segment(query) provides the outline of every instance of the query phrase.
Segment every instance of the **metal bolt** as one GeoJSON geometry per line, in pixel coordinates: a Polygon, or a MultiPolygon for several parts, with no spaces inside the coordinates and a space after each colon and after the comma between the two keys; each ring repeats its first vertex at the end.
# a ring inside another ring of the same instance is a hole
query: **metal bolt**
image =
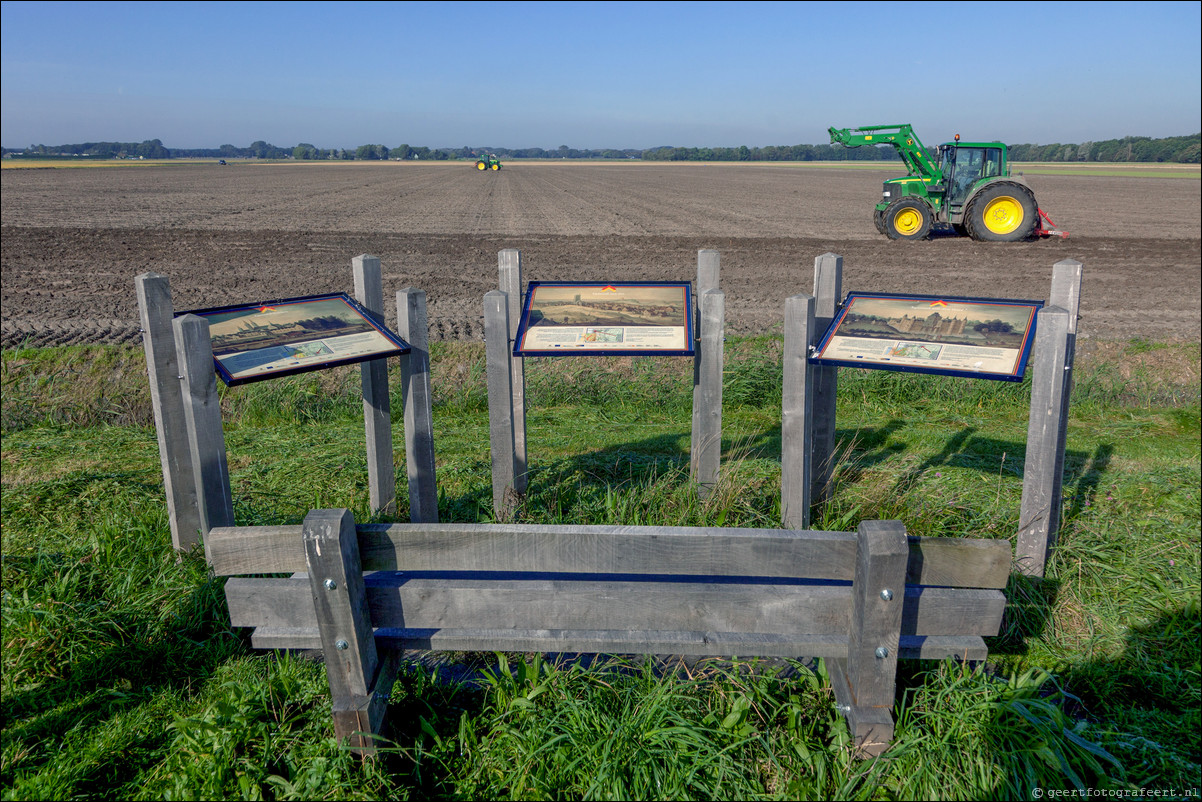
{"type": "Polygon", "coordinates": [[[344,651],[349,649],[349,643],[345,640],[341,640],[336,641],[335,645],[338,650],[344,651]]]}
{"type": "Polygon", "coordinates": [[[889,589],[883,589],[880,593],[880,597],[885,601],[891,601],[893,597],[893,592],[889,589]]]}
{"type": "Polygon", "coordinates": [[[838,704],[836,707],[838,711],[845,714],[850,712],[851,708],[851,705],[838,704]]]}
{"type": "Polygon", "coordinates": [[[327,578],[324,582],[324,585],[326,589],[331,591],[335,590],[337,586],[336,582],[332,579],[327,578]]]}
{"type": "Polygon", "coordinates": [[[886,647],[878,647],[875,651],[875,656],[879,659],[883,659],[887,658],[889,653],[886,647]]]}

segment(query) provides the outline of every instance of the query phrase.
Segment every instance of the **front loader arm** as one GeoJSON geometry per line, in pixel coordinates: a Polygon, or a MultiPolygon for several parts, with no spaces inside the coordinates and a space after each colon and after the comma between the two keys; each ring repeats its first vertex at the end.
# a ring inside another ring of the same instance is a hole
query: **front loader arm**
{"type": "Polygon", "coordinates": [[[907,167],[910,175],[933,180],[939,178],[939,171],[909,124],[893,125],[865,126],[853,129],[839,129],[832,127],[828,129],[832,144],[840,144],[846,147],[858,147],[864,145],[888,144],[896,148],[907,167]]]}

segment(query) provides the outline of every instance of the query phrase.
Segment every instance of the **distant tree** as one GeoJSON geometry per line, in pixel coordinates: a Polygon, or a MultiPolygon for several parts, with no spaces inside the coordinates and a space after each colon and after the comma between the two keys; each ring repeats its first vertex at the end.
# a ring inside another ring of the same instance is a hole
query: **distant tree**
{"type": "Polygon", "coordinates": [[[313,160],[319,158],[319,152],[315,145],[307,143],[300,143],[293,148],[292,155],[294,159],[301,160],[313,160]]]}

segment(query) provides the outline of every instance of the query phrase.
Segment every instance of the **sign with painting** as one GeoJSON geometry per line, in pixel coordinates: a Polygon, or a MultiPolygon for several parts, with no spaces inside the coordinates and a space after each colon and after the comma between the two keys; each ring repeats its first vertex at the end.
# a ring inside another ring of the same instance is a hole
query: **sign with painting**
{"type": "Polygon", "coordinates": [[[690,356],[694,354],[690,282],[620,282],[608,283],[530,282],[513,350],[514,356],[545,356],[643,354],[690,356]]]}
{"type": "Polygon", "coordinates": [[[177,313],[177,316],[192,314],[207,318],[217,374],[229,386],[374,359],[407,354],[411,349],[400,337],[373,319],[365,308],[345,294],[286,299],[251,305],[222,307],[177,313]]]}
{"type": "Polygon", "coordinates": [[[892,294],[850,293],[810,359],[813,363],[1014,381],[1022,381],[1036,329],[1036,317],[1043,301],[961,298],[892,294]]]}

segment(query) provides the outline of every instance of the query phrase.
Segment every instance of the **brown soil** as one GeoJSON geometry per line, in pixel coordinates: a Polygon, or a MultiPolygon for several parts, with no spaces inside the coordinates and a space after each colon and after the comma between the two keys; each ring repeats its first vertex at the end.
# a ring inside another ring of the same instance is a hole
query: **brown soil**
{"type": "Polygon", "coordinates": [[[350,258],[365,253],[381,257],[387,295],[410,285],[426,290],[433,339],[481,339],[483,294],[497,286],[496,252],[519,247],[527,280],[688,280],[694,276],[697,249],[720,250],[728,329],[733,335],[779,331],[786,296],[811,290],[813,258],[828,251],[844,256],[844,289],[1030,299],[1046,298],[1053,263],[1072,258],[1084,263],[1080,335],[1102,339],[1200,340],[1202,254],[1199,182],[1193,179],[1029,176],[1040,205],[1072,238],[997,245],[943,235],[921,243],[894,243],[877,234],[870,219],[883,179],[896,174],[896,167],[861,171],[774,165],[508,164],[498,173],[481,173],[464,164],[204,165],[84,169],[3,170],[0,222],[0,317],[3,346],[137,341],[136,275],[150,270],[169,276],[178,310],[351,289],[350,258]]]}

